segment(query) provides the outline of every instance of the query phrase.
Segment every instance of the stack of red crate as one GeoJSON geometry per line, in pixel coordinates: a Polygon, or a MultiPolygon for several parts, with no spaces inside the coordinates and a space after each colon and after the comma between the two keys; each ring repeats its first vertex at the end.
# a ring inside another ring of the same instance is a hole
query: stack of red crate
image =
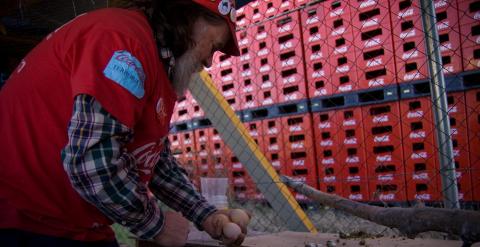
{"type": "MultiPolygon", "coordinates": [[[[472,185],[470,171],[470,164],[468,140],[467,127],[466,106],[465,95],[462,91],[457,93],[451,93],[447,94],[448,108],[448,113],[450,120],[451,136],[453,147],[457,180],[459,195],[459,199],[465,201],[471,201],[473,196],[472,191],[472,185]]],[[[439,188],[442,188],[439,182],[439,188]]],[[[442,155],[440,152],[438,155],[442,155]]]]}
{"type": "Polygon", "coordinates": [[[329,63],[330,78],[333,94],[357,90],[358,88],[357,76],[355,60],[356,57],[354,45],[354,30],[352,24],[351,9],[348,3],[349,2],[337,0],[323,1],[325,18],[324,27],[326,29],[328,49],[327,51],[328,57],[326,63],[329,63]]]}
{"type": "Polygon", "coordinates": [[[274,56],[275,71],[279,77],[276,78],[276,84],[278,92],[278,102],[294,101],[307,98],[307,93],[304,74],[304,64],[302,51],[301,32],[299,16],[299,13],[296,11],[282,16],[273,20],[272,27],[273,30],[274,56]]]}
{"type": "Polygon", "coordinates": [[[435,147],[434,139],[435,131],[434,133],[433,115],[431,108],[431,101],[429,97],[418,98],[403,100],[400,103],[403,136],[404,160],[405,164],[407,187],[407,199],[411,201],[419,200],[422,201],[442,201],[441,190],[437,186],[440,175],[436,160],[436,155],[437,151],[435,147]]]}
{"type": "Polygon", "coordinates": [[[284,151],[286,144],[284,140],[282,131],[284,128],[282,125],[282,121],[278,118],[273,119],[262,120],[262,131],[260,135],[263,137],[263,153],[267,159],[277,172],[284,174],[285,172],[286,160],[284,151]]]}
{"type": "MultiPolygon", "coordinates": [[[[420,6],[420,2],[411,0],[396,0],[391,3],[392,23],[392,28],[396,58],[398,82],[402,82],[414,80],[423,79],[429,76],[426,51],[420,6]]],[[[460,39],[458,33],[459,28],[458,23],[458,14],[455,1],[449,0],[439,0],[434,2],[436,14],[437,22],[436,26],[438,30],[444,73],[455,73],[461,71],[460,39]]]]}
{"type": "Polygon", "coordinates": [[[303,44],[305,51],[306,78],[308,87],[309,97],[315,97],[333,94],[330,78],[330,67],[329,62],[326,62],[328,55],[327,35],[326,30],[324,27],[325,23],[324,5],[320,4],[314,5],[300,10],[303,36],[303,44]]]}
{"type": "Polygon", "coordinates": [[[459,0],[460,27],[461,38],[463,55],[463,66],[464,70],[471,70],[480,69],[480,0],[459,0]]]}
{"type": "MultiPolygon", "coordinates": [[[[286,159],[285,166],[287,175],[291,176],[296,180],[304,182],[312,187],[317,188],[317,181],[313,135],[311,124],[311,116],[308,114],[301,114],[281,117],[281,122],[283,127],[282,132],[286,143],[285,148],[285,155],[286,159]]],[[[302,200],[307,199],[300,194],[296,194],[295,198],[302,200]]]]}
{"type": "Polygon", "coordinates": [[[364,134],[366,146],[366,157],[368,170],[370,197],[371,201],[406,201],[406,189],[404,173],[403,159],[402,140],[399,104],[398,102],[392,102],[362,107],[362,117],[364,125],[364,134]]]}
{"type": "Polygon", "coordinates": [[[356,64],[359,89],[365,89],[375,87],[383,86],[396,83],[395,70],[394,52],[391,34],[391,23],[390,10],[387,1],[371,0],[364,0],[362,1],[355,1],[351,2],[352,16],[352,22],[355,45],[356,64]]]}
{"type": "Polygon", "coordinates": [[[468,123],[468,131],[470,158],[470,165],[472,182],[473,194],[473,201],[480,201],[480,152],[478,151],[480,146],[480,89],[474,89],[466,92],[466,100],[467,102],[466,107],[467,111],[466,111],[468,123]]]}
{"type": "Polygon", "coordinates": [[[195,129],[194,131],[197,156],[197,163],[198,175],[205,177],[212,175],[214,172],[215,157],[213,154],[213,142],[211,138],[213,137],[213,128],[210,127],[206,128],[195,129]]]}
{"type": "Polygon", "coordinates": [[[368,192],[367,167],[364,139],[362,113],[361,108],[357,107],[358,108],[351,108],[339,110],[336,118],[337,126],[341,126],[339,131],[337,131],[337,140],[338,150],[337,159],[340,164],[344,164],[344,168],[342,170],[342,184],[343,188],[342,196],[351,200],[366,201],[369,199],[368,192]]]}

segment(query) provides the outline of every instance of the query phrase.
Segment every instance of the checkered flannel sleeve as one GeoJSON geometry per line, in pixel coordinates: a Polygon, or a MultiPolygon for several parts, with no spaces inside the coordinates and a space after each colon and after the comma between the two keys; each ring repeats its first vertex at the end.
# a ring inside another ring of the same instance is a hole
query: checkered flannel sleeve
{"type": "Polygon", "coordinates": [[[163,152],[161,153],[159,162],[157,164],[154,169],[154,174],[149,184],[150,189],[158,199],[166,204],[171,208],[181,212],[188,219],[194,223],[198,229],[203,230],[202,224],[207,217],[215,212],[216,208],[208,203],[201,194],[199,194],[188,178],[187,173],[180,165],[171,152],[170,145],[167,137],[166,139],[163,152]]]}
{"type": "Polygon", "coordinates": [[[75,98],[73,114],[68,127],[69,142],[62,151],[62,157],[64,168],[69,177],[74,189],[87,201],[94,205],[106,216],[112,220],[125,226],[134,234],[143,239],[153,238],[162,229],[164,222],[164,217],[159,208],[156,199],[147,195],[147,187],[139,179],[139,173],[136,167],[134,157],[129,153],[125,152],[122,147],[132,139],[132,130],[122,124],[102,108],[98,101],[88,95],[80,95],[75,98]]]}

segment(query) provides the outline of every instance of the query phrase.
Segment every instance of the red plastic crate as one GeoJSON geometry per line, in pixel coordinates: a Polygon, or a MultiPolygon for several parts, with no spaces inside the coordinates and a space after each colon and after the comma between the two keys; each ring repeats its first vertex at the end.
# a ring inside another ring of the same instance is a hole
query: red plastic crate
{"type": "Polygon", "coordinates": [[[265,18],[269,18],[275,16],[276,16],[284,12],[292,10],[295,8],[295,2],[291,0],[265,0],[261,1],[257,1],[260,3],[260,12],[264,13],[265,18]]]}
{"type": "Polygon", "coordinates": [[[476,47],[463,48],[464,60],[464,69],[465,71],[470,70],[475,70],[480,69],[480,46],[476,46],[476,47]]]}
{"type": "Polygon", "coordinates": [[[375,0],[370,0],[368,1],[355,1],[351,2],[350,8],[355,11],[351,11],[352,24],[354,32],[360,33],[368,30],[372,30],[378,28],[382,28],[390,30],[390,18],[388,2],[375,0]]]}
{"type": "Polygon", "coordinates": [[[285,148],[286,164],[286,173],[292,175],[300,173],[301,177],[304,177],[309,185],[317,188],[317,177],[316,172],[313,139],[313,132],[312,132],[310,115],[306,114],[302,115],[296,115],[281,118],[283,128],[282,133],[284,137],[284,141],[286,142],[285,148]],[[302,173],[306,170],[306,173],[302,173]]]}
{"type": "Polygon", "coordinates": [[[250,20],[247,16],[247,12],[249,12],[249,10],[247,10],[251,7],[248,5],[246,5],[242,7],[237,9],[236,12],[236,26],[241,27],[245,27],[250,25],[250,20]]]}
{"type": "Polygon", "coordinates": [[[408,200],[412,201],[416,200],[427,201],[442,201],[441,189],[437,188],[437,182],[440,177],[440,173],[437,164],[437,151],[434,140],[435,131],[433,122],[434,122],[430,97],[419,98],[404,100],[400,102],[402,125],[404,157],[406,175],[408,200]]]}
{"type": "Polygon", "coordinates": [[[249,20],[250,24],[254,24],[259,22],[265,19],[265,13],[262,8],[260,1],[253,1],[247,4],[248,7],[245,10],[246,14],[246,18],[249,20]]]}
{"type": "Polygon", "coordinates": [[[330,65],[330,79],[332,86],[332,93],[342,93],[357,90],[358,88],[357,74],[357,70],[360,69],[356,63],[355,58],[355,51],[352,41],[353,37],[349,34],[339,39],[344,40],[346,43],[340,46],[336,46],[333,54],[330,55],[328,62],[330,65]],[[339,54],[335,53],[338,49],[346,52],[339,54]]]}
{"type": "Polygon", "coordinates": [[[263,152],[265,156],[270,162],[274,168],[282,173],[285,173],[286,161],[285,152],[285,142],[282,133],[283,126],[280,118],[262,120],[262,134],[264,144],[263,148],[263,152]]]}
{"type": "Polygon", "coordinates": [[[398,101],[391,103],[387,103],[362,107],[362,117],[364,125],[365,145],[368,174],[370,200],[374,201],[378,200],[389,201],[406,201],[406,189],[404,173],[402,143],[401,136],[400,114],[398,101]]]}
{"type": "Polygon", "coordinates": [[[478,147],[480,147],[480,89],[475,89],[466,92],[466,98],[467,102],[466,107],[467,111],[466,111],[468,123],[468,130],[470,161],[470,166],[472,182],[473,192],[474,193],[473,198],[474,201],[480,201],[480,152],[478,152],[478,147]]]}
{"type": "Polygon", "coordinates": [[[324,6],[325,19],[330,20],[328,19],[333,19],[344,18],[350,20],[350,14],[351,12],[350,3],[340,0],[330,0],[320,3],[324,6]]]}

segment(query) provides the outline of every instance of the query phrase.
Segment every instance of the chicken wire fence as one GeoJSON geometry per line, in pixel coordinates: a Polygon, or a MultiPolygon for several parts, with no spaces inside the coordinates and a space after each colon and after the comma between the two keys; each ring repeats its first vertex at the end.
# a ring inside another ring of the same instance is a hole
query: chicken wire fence
{"type": "MultiPolygon", "coordinates": [[[[480,198],[480,113],[480,45],[480,1],[433,1],[441,60],[448,106],[444,111],[447,115],[451,130],[448,135],[452,145],[456,180],[444,179],[442,188],[442,170],[439,159],[443,154],[437,142],[435,120],[431,94],[429,67],[420,2],[415,0],[393,1],[370,0],[360,1],[254,1],[237,10],[238,39],[241,55],[237,57],[216,53],[212,67],[207,69],[217,88],[241,121],[261,152],[278,173],[290,176],[322,191],[358,201],[386,206],[412,206],[420,204],[442,207],[445,201],[443,189],[457,185],[460,207],[464,209],[477,209],[480,198]]],[[[171,143],[177,157],[190,172],[192,180],[200,187],[200,177],[225,177],[229,180],[228,193],[231,206],[239,205],[251,209],[255,215],[250,228],[261,231],[280,231],[288,228],[257,187],[263,181],[254,181],[247,171],[248,162],[240,162],[237,156],[225,143],[215,126],[205,115],[206,111],[214,112],[218,110],[215,106],[201,108],[197,102],[208,95],[188,95],[177,104],[172,121],[171,143]]],[[[375,235],[389,230],[331,209],[325,209],[302,195],[292,194],[319,230],[333,232],[365,231],[375,235]]]]}

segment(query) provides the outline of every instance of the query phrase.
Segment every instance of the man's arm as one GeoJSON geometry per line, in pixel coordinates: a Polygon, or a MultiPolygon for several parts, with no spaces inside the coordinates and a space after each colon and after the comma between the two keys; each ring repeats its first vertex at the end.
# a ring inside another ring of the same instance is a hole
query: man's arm
{"type": "Polygon", "coordinates": [[[189,180],[185,171],[174,157],[170,149],[168,138],[166,138],[164,148],[160,156],[160,159],[154,169],[154,173],[150,182],[149,187],[156,197],[173,209],[182,212],[183,216],[193,222],[201,230],[203,229],[202,225],[206,218],[216,212],[216,208],[208,203],[205,199],[194,187],[189,180]]]}
{"type": "Polygon", "coordinates": [[[157,205],[155,198],[148,198],[146,185],[139,182],[139,176],[134,157],[122,148],[132,138],[132,131],[104,110],[99,103],[90,95],[79,95],[75,98],[73,114],[68,127],[69,142],[62,151],[62,157],[64,168],[69,177],[74,189],[86,200],[95,206],[106,216],[114,221],[123,225],[140,238],[149,239],[157,235],[160,231],[164,223],[164,217],[157,205]]]}

